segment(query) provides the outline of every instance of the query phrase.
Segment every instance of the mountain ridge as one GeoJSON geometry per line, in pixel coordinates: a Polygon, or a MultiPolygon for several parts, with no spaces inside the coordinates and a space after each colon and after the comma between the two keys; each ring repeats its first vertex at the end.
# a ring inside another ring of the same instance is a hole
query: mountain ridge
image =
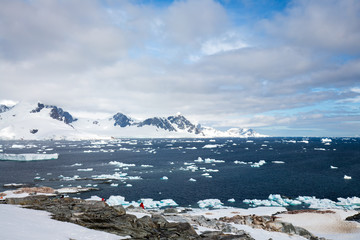
{"type": "Polygon", "coordinates": [[[144,120],[136,120],[120,112],[116,113],[112,117],[100,119],[86,118],[78,118],[59,107],[52,105],[47,105],[39,102],[36,104],[20,103],[10,108],[4,106],[5,111],[0,112],[0,139],[27,139],[31,140],[58,139],[78,140],[93,139],[118,138],[199,138],[226,137],[268,137],[258,133],[251,129],[243,128],[233,128],[226,131],[220,131],[213,128],[194,124],[181,114],[165,117],[151,117],[144,120]]]}

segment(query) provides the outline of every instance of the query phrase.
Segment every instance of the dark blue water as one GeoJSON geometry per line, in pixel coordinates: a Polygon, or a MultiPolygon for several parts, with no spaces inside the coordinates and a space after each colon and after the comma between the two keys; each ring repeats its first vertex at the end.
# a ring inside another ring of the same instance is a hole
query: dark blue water
{"type": "Polygon", "coordinates": [[[53,160],[24,162],[6,161],[0,161],[0,191],[8,190],[2,186],[8,183],[24,183],[37,186],[48,186],[58,188],[62,186],[77,186],[96,185],[100,190],[95,192],[83,193],[77,196],[85,198],[94,195],[106,198],[112,195],[120,195],[125,197],[127,201],[137,200],[141,198],[152,198],[156,200],[171,198],[182,206],[195,205],[198,200],[216,198],[224,202],[231,198],[235,198],[236,203],[225,203],[234,206],[242,206],[242,199],[266,199],[269,194],[280,194],[288,197],[313,196],[335,200],[339,197],[360,196],[360,138],[343,138],[333,139],[330,145],[323,144],[320,138],[310,138],[308,143],[300,142],[302,138],[260,138],[249,142],[245,139],[212,139],[216,142],[207,139],[198,141],[193,139],[153,139],[117,140],[109,141],[103,144],[93,144],[89,141],[70,142],[66,141],[0,141],[2,153],[38,153],[47,149],[45,153],[59,153],[59,159],[53,160]],[[126,172],[130,176],[140,176],[143,180],[119,180],[105,181],[93,180],[93,175],[112,174],[116,172],[126,172]],[[212,178],[201,176],[204,172],[200,169],[194,172],[180,170],[181,167],[187,167],[186,163],[195,163],[198,168],[217,169],[219,172],[209,172],[212,178]],[[116,170],[117,166],[109,165],[110,160],[136,165],[127,169],[116,170]],[[248,164],[235,164],[234,161],[257,162],[264,159],[267,163],[258,168],[252,167],[248,164]],[[199,157],[226,161],[214,164],[194,162],[199,157]],[[83,180],[64,181],[59,175],[67,177],[80,176],[83,180]],[[81,172],[76,169],[94,168],[92,172],[81,172]],[[202,148],[208,144],[218,144],[217,148],[202,148]],[[25,148],[13,148],[13,144],[28,146],[25,148]],[[344,175],[352,176],[352,180],[345,180],[344,175]],[[283,161],[285,164],[276,164],[271,161],[283,161]],[[153,165],[153,168],[145,168],[140,165],[153,165]],[[109,183],[118,183],[118,187],[112,187],[109,183]],[[160,180],[162,176],[167,176],[168,180],[160,180]],[[71,166],[80,162],[83,166],[71,166]],[[338,167],[338,169],[330,169],[330,165],[338,167]],[[89,153],[83,152],[88,150],[97,151],[89,153]],[[193,177],[197,182],[188,181],[193,177]],[[286,140],[296,140],[296,144],[286,140]],[[196,149],[186,149],[191,147],[196,147],[196,149]],[[132,187],[125,186],[132,183],[132,187]]]}

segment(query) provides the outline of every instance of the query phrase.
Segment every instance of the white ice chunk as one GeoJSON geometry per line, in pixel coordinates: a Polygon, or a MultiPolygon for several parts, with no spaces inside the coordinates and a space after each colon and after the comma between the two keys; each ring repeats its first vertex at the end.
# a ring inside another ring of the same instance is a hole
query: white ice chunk
{"type": "Polygon", "coordinates": [[[133,167],[137,165],[133,164],[127,164],[122,162],[114,161],[110,161],[109,163],[110,165],[114,165],[121,168],[124,167],[133,167]]]}
{"type": "Polygon", "coordinates": [[[204,199],[206,200],[201,200],[197,202],[198,206],[201,208],[221,208],[223,207],[223,203],[218,199],[204,199]]]}
{"type": "Polygon", "coordinates": [[[350,176],[344,175],[344,179],[347,180],[349,180],[353,178],[350,176]]]}
{"type": "Polygon", "coordinates": [[[15,161],[30,161],[47,160],[51,160],[58,159],[59,154],[55,153],[56,154],[35,154],[30,153],[26,154],[0,154],[0,160],[15,161]]]}
{"type": "Polygon", "coordinates": [[[161,177],[163,178],[159,178],[162,180],[168,180],[168,177],[166,176],[161,177]]]}
{"type": "Polygon", "coordinates": [[[85,171],[83,172],[93,171],[93,168],[87,168],[85,169],[77,169],[77,171],[85,171]]]}

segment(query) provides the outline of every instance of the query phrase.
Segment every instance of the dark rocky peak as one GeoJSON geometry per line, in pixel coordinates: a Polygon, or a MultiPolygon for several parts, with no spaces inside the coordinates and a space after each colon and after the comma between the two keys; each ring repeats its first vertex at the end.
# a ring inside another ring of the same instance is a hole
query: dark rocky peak
{"type": "Polygon", "coordinates": [[[185,128],[189,133],[195,132],[195,134],[201,133],[200,132],[200,128],[197,127],[193,124],[187,119],[182,115],[180,114],[175,115],[177,116],[170,116],[167,118],[171,123],[175,125],[180,129],[184,130],[185,128]]]}
{"type": "Polygon", "coordinates": [[[176,131],[176,130],[169,121],[169,120],[165,118],[161,118],[155,117],[153,118],[149,118],[138,124],[138,127],[141,127],[147,125],[156,126],[156,127],[164,129],[170,131],[176,131]]]}
{"type": "Polygon", "coordinates": [[[56,106],[51,105],[47,105],[40,103],[38,103],[38,106],[30,112],[33,113],[41,112],[40,111],[45,108],[50,109],[51,109],[50,113],[50,117],[51,117],[54,119],[65,122],[67,124],[69,124],[77,120],[77,119],[72,117],[72,116],[69,112],[65,111],[61,108],[59,108],[56,106]]]}
{"type": "Polygon", "coordinates": [[[0,108],[0,113],[6,112],[7,111],[11,109],[13,107],[9,107],[5,105],[2,105],[1,103],[0,108]]]}
{"type": "Polygon", "coordinates": [[[73,118],[72,116],[69,112],[65,111],[61,108],[59,108],[55,106],[49,106],[49,108],[51,108],[50,116],[54,119],[61,121],[63,121],[67,124],[69,124],[77,120],[78,119],[73,118]]]}
{"type": "Polygon", "coordinates": [[[38,105],[35,109],[31,110],[31,114],[32,113],[40,112],[44,107],[45,109],[45,105],[41,103],[38,103],[38,105]]]}
{"type": "Polygon", "coordinates": [[[125,115],[121,113],[118,113],[113,116],[114,122],[115,120],[114,126],[118,126],[117,125],[121,127],[124,127],[132,125],[133,120],[125,115]]]}

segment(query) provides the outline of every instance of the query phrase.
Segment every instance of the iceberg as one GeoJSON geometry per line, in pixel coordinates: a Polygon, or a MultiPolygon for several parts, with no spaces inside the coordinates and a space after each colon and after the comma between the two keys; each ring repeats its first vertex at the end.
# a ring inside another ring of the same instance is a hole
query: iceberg
{"type": "Polygon", "coordinates": [[[47,160],[51,160],[58,159],[59,154],[55,153],[56,154],[39,154],[28,153],[24,154],[0,154],[0,160],[11,161],[30,161],[47,160]]]}
{"type": "Polygon", "coordinates": [[[203,148],[214,148],[221,147],[221,145],[217,144],[208,144],[202,147],[203,148]]]}
{"type": "Polygon", "coordinates": [[[219,160],[207,158],[205,159],[205,163],[223,163],[226,161],[222,160],[219,160]]]}
{"type": "Polygon", "coordinates": [[[312,209],[343,209],[350,210],[360,208],[360,198],[356,197],[348,198],[337,198],[338,202],[333,201],[329,199],[319,199],[313,196],[312,197],[308,196],[300,196],[294,199],[284,198],[278,194],[270,194],[267,200],[263,200],[253,199],[251,200],[247,199],[243,200],[244,203],[249,205],[252,207],[266,206],[269,207],[286,207],[291,206],[306,205],[312,209]]]}
{"type": "Polygon", "coordinates": [[[168,177],[166,176],[161,177],[163,178],[159,178],[162,180],[168,180],[168,177]]]}
{"type": "Polygon", "coordinates": [[[349,180],[353,178],[350,176],[344,175],[344,179],[347,180],[349,180]]]}
{"type": "Polygon", "coordinates": [[[114,165],[121,168],[124,167],[133,167],[137,165],[133,164],[127,164],[122,162],[114,161],[110,161],[109,163],[110,165],[114,165]]]}
{"type": "Polygon", "coordinates": [[[277,164],[284,164],[286,162],[282,161],[272,161],[272,163],[277,164]]]}
{"type": "Polygon", "coordinates": [[[197,160],[194,160],[194,162],[204,162],[204,160],[200,157],[199,156],[197,160]]]}
{"type": "Polygon", "coordinates": [[[142,203],[143,203],[145,208],[150,209],[155,209],[167,207],[177,207],[178,205],[174,200],[170,199],[165,199],[158,201],[156,201],[150,198],[143,198],[137,201],[138,202],[132,201],[133,202],[125,201],[125,197],[121,196],[110,196],[110,198],[105,202],[110,206],[112,206],[121,205],[125,207],[130,206],[139,207],[141,202],[142,203]]]}
{"type": "Polygon", "coordinates": [[[260,160],[259,162],[255,162],[255,163],[250,166],[252,167],[259,167],[265,164],[267,162],[264,160],[260,160]]]}
{"type": "Polygon", "coordinates": [[[83,171],[84,172],[93,171],[93,168],[87,168],[85,169],[77,169],[77,171],[83,171]]]}
{"type": "Polygon", "coordinates": [[[198,181],[197,180],[193,178],[190,178],[189,181],[194,182],[198,181]]]}
{"type": "Polygon", "coordinates": [[[201,200],[197,202],[198,205],[201,209],[206,208],[223,208],[223,203],[218,199],[204,199],[206,200],[201,200]]]}

